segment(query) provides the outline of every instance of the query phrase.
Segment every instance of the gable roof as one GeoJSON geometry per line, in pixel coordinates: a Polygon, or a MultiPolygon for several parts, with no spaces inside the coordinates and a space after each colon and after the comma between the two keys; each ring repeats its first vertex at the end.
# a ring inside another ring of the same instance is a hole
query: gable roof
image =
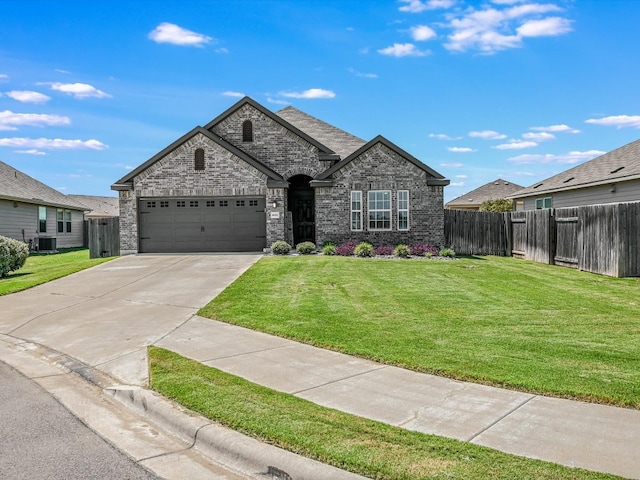
{"type": "Polygon", "coordinates": [[[26,203],[51,206],[84,211],[88,209],[85,206],[77,202],[60,192],[54,189],[1,161],[0,162],[0,199],[19,201],[26,203]]]}
{"type": "Polygon", "coordinates": [[[288,121],[272,112],[251,98],[246,96],[209,122],[204,128],[209,131],[222,121],[245,105],[250,105],[274,121],[311,144],[318,148],[320,155],[320,160],[326,160],[334,158],[335,152],[325,145],[290,123],[288,121]]]}
{"type": "Polygon", "coordinates": [[[534,196],[556,192],[632,180],[640,178],[640,140],[636,140],[603,155],[544,180],[513,194],[508,198],[516,198],[534,196]]]}
{"type": "Polygon", "coordinates": [[[499,178],[456,198],[447,203],[444,207],[453,207],[458,206],[462,207],[479,206],[485,201],[505,198],[524,188],[517,184],[499,178]]]}
{"type": "Polygon", "coordinates": [[[366,141],[334,126],[316,118],[291,106],[290,106],[276,112],[277,115],[318,141],[332,149],[335,152],[343,159],[367,143],[366,141]]]}
{"type": "Polygon", "coordinates": [[[154,164],[168,154],[196,135],[201,134],[243,160],[267,176],[269,180],[280,182],[284,181],[283,177],[247,153],[239,149],[210,131],[198,126],[178,139],[170,145],[133,170],[116,182],[111,187],[112,190],[128,190],[132,188],[133,179],[139,174],[154,164]]]}
{"type": "Polygon", "coordinates": [[[432,169],[410,154],[382,136],[380,134],[348,156],[320,174],[315,178],[318,180],[325,180],[348,164],[356,158],[379,143],[390,149],[426,173],[430,177],[426,180],[428,185],[438,185],[445,186],[449,184],[449,180],[445,179],[441,174],[432,169]]]}
{"type": "Polygon", "coordinates": [[[96,196],[80,195],[73,195],[71,194],[66,196],[79,204],[85,205],[87,211],[91,211],[86,216],[95,216],[112,217],[119,216],[119,198],[117,197],[96,196]]]}

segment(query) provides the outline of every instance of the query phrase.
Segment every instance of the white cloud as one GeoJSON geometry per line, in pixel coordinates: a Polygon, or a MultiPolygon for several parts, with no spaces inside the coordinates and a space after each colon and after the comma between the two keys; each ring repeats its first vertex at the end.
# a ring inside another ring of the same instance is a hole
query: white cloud
{"type": "Polygon", "coordinates": [[[220,48],[215,49],[215,53],[222,54],[228,54],[229,52],[228,48],[222,47],[220,48]]]}
{"type": "Polygon", "coordinates": [[[486,130],[482,131],[472,131],[468,133],[470,137],[486,139],[497,140],[503,139],[507,137],[507,135],[501,134],[498,132],[490,130],[486,130]]]}
{"type": "Polygon", "coordinates": [[[456,168],[460,168],[464,166],[464,164],[462,163],[452,162],[454,163],[442,163],[439,165],[443,167],[456,168]]]}
{"type": "Polygon", "coordinates": [[[419,25],[410,28],[410,33],[414,41],[424,41],[432,39],[436,37],[437,35],[435,31],[429,27],[424,25],[419,25]]]}
{"type": "Polygon", "coordinates": [[[547,164],[551,163],[566,164],[574,164],[593,159],[607,152],[596,150],[589,150],[584,152],[576,151],[572,151],[566,154],[561,155],[549,154],[526,154],[508,158],[507,161],[517,164],[547,164]]]}
{"type": "Polygon", "coordinates": [[[515,140],[505,144],[501,144],[494,147],[493,148],[501,150],[519,149],[530,148],[539,145],[535,142],[529,141],[519,141],[515,140]]]}
{"type": "Polygon", "coordinates": [[[366,73],[360,72],[352,68],[349,68],[348,71],[352,74],[358,77],[363,78],[369,78],[374,79],[378,78],[378,75],[374,73],[366,73]]]}
{"type": "Polygon", "coordinates": [[[559,17],[550,17],[540,20],[533,20],[526,22],[517,28],[517,34],[521,37],[558,36],[572,31],[571,25],[571,21],[567,19],[559,17]]]}
{"type": "Polygon", "coordinates": [[[222,95],[230,97],[238,98],[242,98],[246,95],[240,92],[230,91],[226,91],[222,93],[222,95]]]}
{"type": "Polygon", "coordinates": [[[449,185],[449,187],[462,187],[466,186],[466,183],[464,182],[451,182],[449,185]]]}
{"type": "Polygon", "coordinates": [[[399,7],[399,11],[407,12],[412,13],[420,13],[428,10],[443,9],[447,9],[455,5],[456,1],[454,0],[423,0],[425,1],[417,0],[400,0],[401,2],[409,4],[399,7]]]}
{"type": "Polygon", "coordinates": [[[615,116],[610,116],[598,119],[589,119],[584,123],[606,126],[614,126],[618,128],[618,129],[627,127],[632,128],[640,128],[640,115],[617,115],[615,116]]]}
{"type": "Polygon", "coordinates": [[[415,45],[411,43],[406,43],[402,44],[398,43],[394,43],[393,45],[382,49],[378,49],[378,53],[385,55],[398,57],[413,56],[419,57],[428,55],[429,52],[418,50],[415,45]]]}
{"type": "Polygon", "coordinates": [[[60,69],[57,69],[53,70],[59,73],[66,74],[71,74],[72,72],[66,70],[60,69]]]}
{"type": "Polygon", "coordinates": [[[455,178],[465,179],[469,177],[466,175],[456,175],[455,178]]]}
{"type": "Polygon", "coordinates": [[[6,74],[0,74],[0,80],[5,80],[9,78],[10,77],[6,74]]]}
{"type": "Polygon", "coordinates": [[[49,96],[33,91],[10,91],[5,93],[5,95],[15,100],[25,103],[44,103],[51,99],[49,96]]]}
{"type": "Polygon", "coordinates": [[[522,135],[522,138],[536,142],[553,140],[556,138],[553,134],[546,132],[538,132],[536,133],[526,133],[522,135]]]}
{"type": "Polygon", "coordinates": [[[17,126],[33,126],[37,127],[48,126],[70,125],[71,121],[69,117],[56,115],[40,114],[31,114],[15,113],[6,109],[5,111],[0,112],[0,130],[17,130],[17,126]]]}
{"type": "Polygon", "coordinates": [[[567,125],[563,124],[557,124],[559,125],[554,125],[542,127],[531,127],[530,130],[544,132],[572,133],[575,134],[580,133],[580,130],[572,128],[567,125]]]}
{"type": "Polygon", "coordinates": [[[49,85],[53,90],[58,91],[72,95],[76,98],[81,99],[93,97],[98,98],[108,98],[112,96],[96,88],[89,84],[79,83],[69,83],[67,84],[56,82],[54,83],[40,83],[43,85],[49,85]]]}
{"type": "Polygon", "coordinates": [[[452,137],[448,135],[444,134],[437,134],[431,133],[427,136],[430,138],[435,138],[441,140],[458,140],[462,138],[463,137],[452,137]]]}
{"type": "Polygon", "coordinates": [[[311,99],[328,99],[333,98],[337,95],[333,91],[317,88],[313,88],[300,92],[281,92],[280,95],[288,98],[311,99]]]}
{"type": "Polygon", "coordinates": [[[465,153],[474,152],[475,150],[471,148],[467,147],[448,147],[448,151],[456,153],[465,153]]]}
{"type": "Polygon", "coordinates": [[[39,138],[38,139],[14,137],[12,138],[0,138],[0,147],[8,147],[32,149],[59,150],[59,149],[76,150],[83,150],[87,149],[94,150],[103,150],[109,147],[98,140],[92,139],[84,141],[80,140],[39,138]]]}
{"type": "Polygon", "coordinates": [[[30,155],[43,156],[47,153],[36,149],[31,149],[27,150],[18,150],[14,151],[14,153],[23,154],[28,154],[30,155]]]}
{"type": "Polygon", "coordinates": [[[274,99],[270,97],[268,97],[267,100],[268,103],[279,105],[288,105],[291,103],[289,102],[284,100],[274,99]]]}
{"type": "Polygon", "coordinates": [[[182,46],[193,46],[200,47],[215,40],[207,35],[197,33],[168,22],[164,22],[160,24],[152,31],[147,35],[150,39],[158,43],[167,43],[182,46]]]}

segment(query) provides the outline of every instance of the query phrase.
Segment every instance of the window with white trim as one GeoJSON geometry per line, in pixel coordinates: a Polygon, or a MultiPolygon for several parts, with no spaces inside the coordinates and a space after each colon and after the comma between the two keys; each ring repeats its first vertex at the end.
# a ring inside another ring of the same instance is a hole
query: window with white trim
{"type": "Polygon", "coordinates": [[[368,224],[369,230],[391,230],[391,191],[387,190],[374,191],[368,191],[368,224]]]}
{"type": "Polygon", "coordinates": [[[409,230],[409,190],[399,190],[397,193],[397,200],[398,222],[398,230],[403,231],[409,230]]]}
{"type": "Polygon", "coordinates": [[[38,209],[38,232],[43,233],[45,233],[47,229],[47,207],[45,206],[39,206],[38,209]]]}
{"type": "Polygon", "coordinates": [[[552,208],[552,197],[543,197],[545,198],[540,198],[536,199],[536,209],[545,209],[552,208]]]}
{"type": "Polygon", "coordinates": [[[351,231],[362,231],[362,191],[351,191],[351,231]]]}
{"type": "Polygon", "coordinates": [[[57,209],[57,233],[72,233],[71,211],[69,210],[57,209]]]}

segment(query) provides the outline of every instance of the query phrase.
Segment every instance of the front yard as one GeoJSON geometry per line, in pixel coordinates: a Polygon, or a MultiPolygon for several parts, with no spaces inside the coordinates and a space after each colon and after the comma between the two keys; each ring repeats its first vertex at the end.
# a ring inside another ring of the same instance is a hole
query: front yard
{"type": "Polygon", "coordinates": [[[421,261],[366,259],[315,256],[265,257],[198,313],[202,315],[351,354],[424,372],[531,392],[636,408],[640,408],[640,279],[617,279],[507,258],[489,257],[465,258],[454,261],[425,260],[421,261]]]}

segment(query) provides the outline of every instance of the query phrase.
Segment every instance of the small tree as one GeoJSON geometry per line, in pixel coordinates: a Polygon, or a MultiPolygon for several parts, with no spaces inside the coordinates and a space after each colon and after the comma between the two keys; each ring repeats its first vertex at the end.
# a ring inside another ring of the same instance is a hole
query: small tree
{"type": "Polygon", "coordinates": [[[510,212],[514,210],[514,204],[512,200],[502,198],[500,199],[495,199],[485,200],[481,205],[479,210],[483,212],[510,212]]]}

